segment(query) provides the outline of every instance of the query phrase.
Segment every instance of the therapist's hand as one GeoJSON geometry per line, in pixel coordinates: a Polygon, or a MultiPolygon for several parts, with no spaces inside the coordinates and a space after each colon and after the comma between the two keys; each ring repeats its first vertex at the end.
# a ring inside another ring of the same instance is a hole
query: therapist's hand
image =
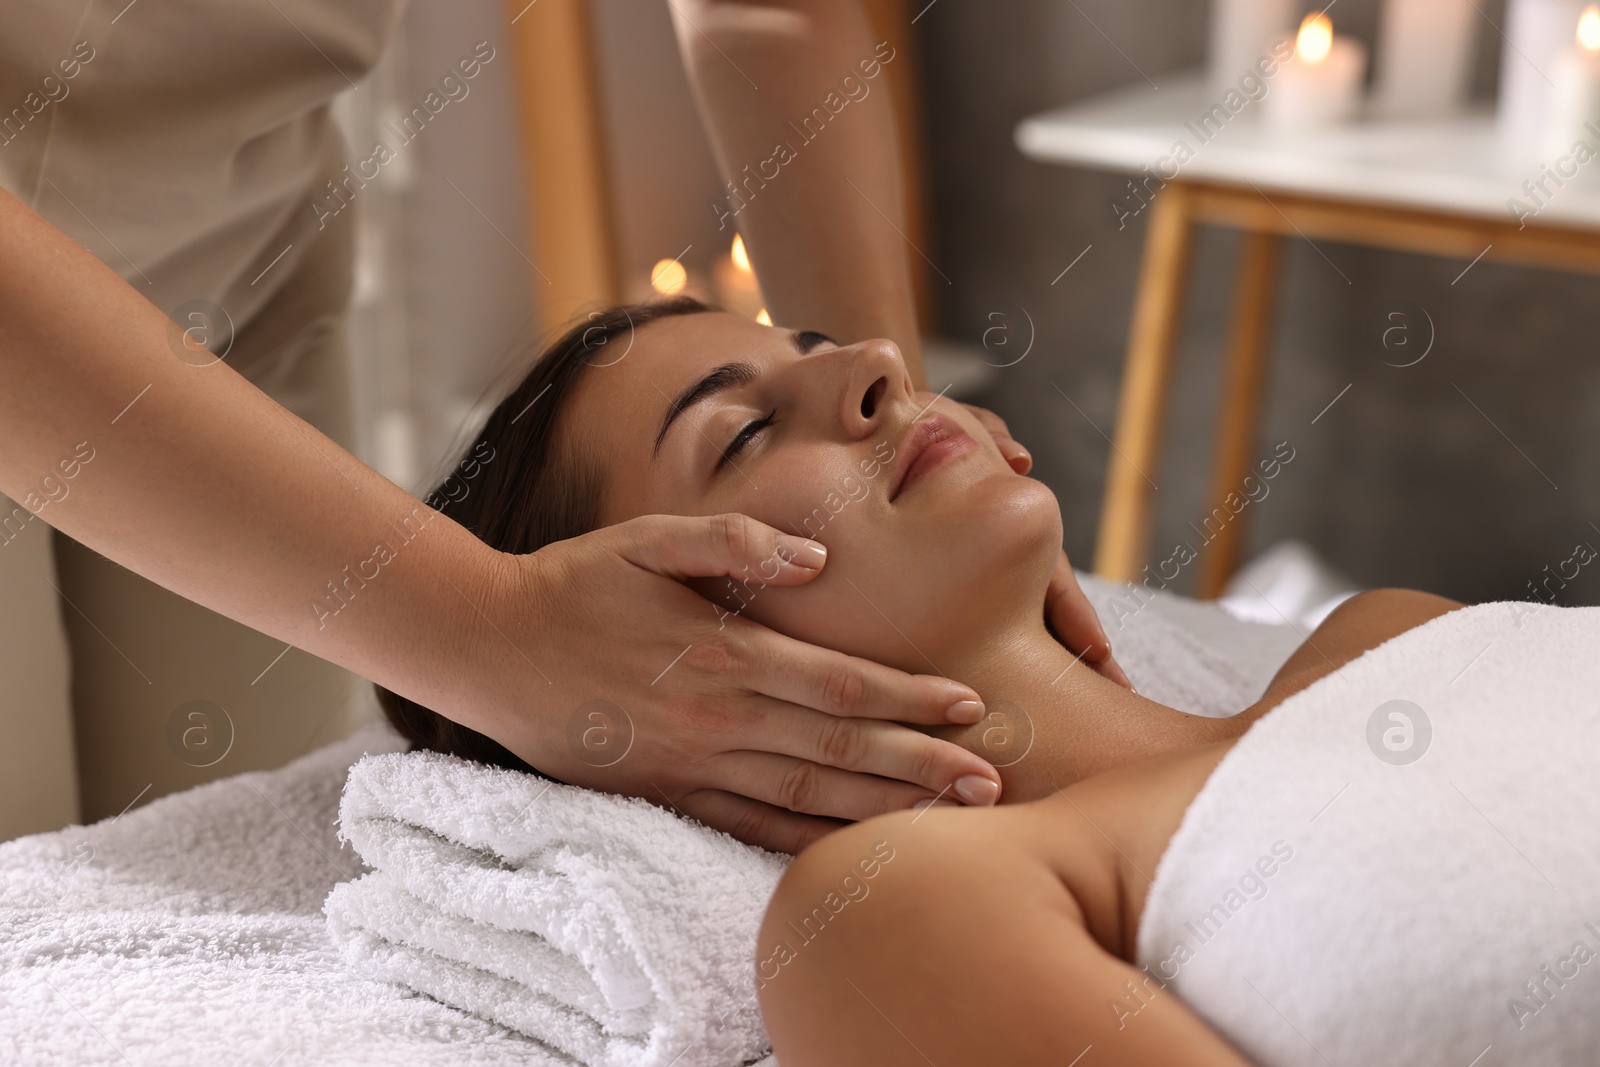
{"type": "Polygon", "coordinates": [[[542,713],[474,725],[541,770],[568,782],[642,797],[699,819],[750,843],[792,853],[843,824],[935,798],[990,804],[999,796],[999,775],[982,757],[902,725],[980,721],[983,710],[974,691],[947,678],[911,675],[794,640],[719,608],[681,583],[684,578],[773,574],[769,586],[794,586],[813,580],[825,563],[814,542],[788,536],[741,514],[705,518],[650,516],[608,527],[507,561],[487,617],[531,619],[524,640],[514,640],[534,668],[518,672],[519,702],[542,713]]]}
{"type": "MultiPolygon", "coordinates": [[[[1105,677],[1130,689],[1135,687],[1112,655],[1110,643],[1096,612],[1082,590],[1064,550],[1058,558],[1046,595],[1045,612],[1051,627],[1065,646],[1105,677]]],[[[1004,420],[987,409],[971,405],[963,405],[990,432],[1003,456],[1018,474],[1027,474],[1034,465],[1029,451],[1012,437],[1004,420]]]]}

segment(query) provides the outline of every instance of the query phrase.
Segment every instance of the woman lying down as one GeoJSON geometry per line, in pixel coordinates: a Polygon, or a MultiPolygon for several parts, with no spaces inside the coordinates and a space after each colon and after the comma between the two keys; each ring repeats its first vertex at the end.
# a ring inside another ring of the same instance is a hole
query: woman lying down
{"type": "MultiPolygon", "coordinates": [[[[766,588],[759,577],[700,588],[720,605],[800,638],[904,669],[959,678],[985,696],[987,721],[938,731],[1003,766],[1001,807],[912,806],[835,832],[797,857],[770,905],[753,964],[774,1048],[784,1067],[907,1064],[1457,1064],[1593,1063],[1600,1054],[1600,827],[1587,783],[1600,748],[1600,610],[1462,604],[1420,592],[1382,589],[1347,600],[1290,657],[1258,702],[1229,719],[1200,718],[1136,695],[1078,665],[1048,630],[1040,608],[1062,536],[1059,505],[1043,484],[1015,473],[961,405],[915,392],[895,346],[882,340],[841,347],[822,335],[773,329],[681,300],[607,312],[557,342],[490,419],[481,437],[495,452],[468,494],[443,509],[495,547],[517,552],[641,515],[742,512],[825,543],[831,559],[821,578],[800,588],[766,588]]],[[[515,767],[515,756],[418,706],[381,693],[391,720],[420,745],[515,767]]]]}

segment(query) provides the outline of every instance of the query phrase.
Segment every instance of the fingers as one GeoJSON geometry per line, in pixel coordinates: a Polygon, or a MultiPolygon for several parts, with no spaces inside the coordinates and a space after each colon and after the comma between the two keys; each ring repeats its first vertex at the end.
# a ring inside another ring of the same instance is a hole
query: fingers
{"type": "Polygon", "coordinates": [[[731,752],[714,761],[717,783],[729,792],[795,813],[858,821],[888,812],[910,809],[918,802],[934,799],[939,793],[908,783],[870,774],[853,773],[807,760],[766,752],[731,752]]]}
{"type": "Polygon", "coordinates": [[[962,405],[979,420],[994,439],[997,447],[1012,469],[1019,474],[1026,474],[1032,469],[1033,463],[1031,455],[1027,449],[1012,437],[1006,423],[997,415],[987,409],[971,405],[962,405]]]}
{"type": "Polygon", "coordinates": [[[763,712],[733,730],[727,744],[746,750],[728,754],[780,757],[850,774],[847,778],[876,776],[873,793],[860,782],[849,782],[843,799],[819,797],[844,781],[834,775],[815,775],[783,763],[781,770],[795,774],[798,780],[788,783],[758,782],[746,793],[747,780],[735,785],[719,781],[717,786],[798,810],[858,819],[911,806],[918,800],[941,794],[970,805],[987,806],[997,802],[1000,791],[999,773],[981,757],[957,745],[899,724],[870,719],[842,718],[774,700],[765,700],[763,712]]]}
{"type": "Polygon", "coordinates": [[[745,515],[732,513],[706,517],[646,516],[608,528],[607,534],[618,539],[617,553],[635,565],[679,581],[695,577],[747,578],[771,584],[792,585],[808,582],[820,572],[826,561],[826,548],[818,542],[786,534],[745,515]]]}
{"type": "Polygon", "coordinates": [[[796,854],[818,839],[848,824],[844,821],[799,814],[745,797],[717,790],[702,789],[671,802],[675,809],[714,828],[728,833],[740,841],[777,852],[796,854]]]}
{"type": "Polygon", "coordinates": [[[1095,610],[1082,590],[1064,551],[1059,557],[1046,594],[1046,616],[1064,645],[1105,677],[1131,690],[1134,685],[1113,656],[1109,640],[1095,610]]]}
{"type": "Polygon", "coordinates": [[[750,691],[837,717],[881,719],[928,725],[969,724],[980,721],[985,710],[977,693],[965,685],[943,677],[908,674],[883,665],[792,639],[745,619],[737,619],[733,630],[734,642],[741,647],[737,681],[750,691]]]}
{"type": "MultiPolygon", "coordinates": [[[[773,702],[765,721],[754,727],[761,732],[747,746],[751,754],[777,755],[805,761],[821,768],[872,776],[894,785],[868,797],[858,782],[852,785],[852,798],[845,807],[813,799],[807,791],[814,783],[827,788],[837,780],[827,775],[816,783],[804,778],[788,789],[802,802],[799,807],[784,803],[792,809],[859,819],[909,806],[934,794],[977,806],[989,806],[999,799],[999,775],[983,758],[957,745],[898,724],[866,719],[844,719],[773,702]],[[858,800],[869,797],[865,806],[858,800]]],[[[761,793],[746,794],[771,800],[770,785],[761,793]]]]}

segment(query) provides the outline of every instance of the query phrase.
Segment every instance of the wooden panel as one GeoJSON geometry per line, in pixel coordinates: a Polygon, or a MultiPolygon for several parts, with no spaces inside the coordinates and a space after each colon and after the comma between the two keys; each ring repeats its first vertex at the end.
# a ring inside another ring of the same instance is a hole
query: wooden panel
{"type": "Polygon", "coordinates": [[[564,324],[586,302],[614,303],[621,299],[601,124],[603,117],[596,87],[591,34],[584,0],[507,0],[513,53],[527,194],[534,295],[544,329],[564,324]]]}

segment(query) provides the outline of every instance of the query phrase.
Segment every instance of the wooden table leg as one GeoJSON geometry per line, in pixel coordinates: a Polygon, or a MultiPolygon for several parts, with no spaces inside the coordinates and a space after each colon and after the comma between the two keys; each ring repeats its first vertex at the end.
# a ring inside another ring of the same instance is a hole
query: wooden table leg
{"type": "Polygon", "coordinates": [[[1113,581],[1137,581],[1146,561],[1154,514],[1153,501],[1171,383],[1173,358],[1179,342],[1194,241],[1193,194],[1186,182],[1171,182],[1154,199],[1131,330],[1094,559],[1095,574],[1113,581]]]}
{"type": "Polygon", "coordinates": [[[1242,236],[1230,341],[1219,408],[1209,500],[1212,509],[1200,525],[1209,539],[1201,555],[1201,567],[1196,595],[1202,598],[1216,598],[1236,568],[1243,540],[1249,498],[1242,481],[1251,472],[1257,440],[1281,258],[1281,238],[1275,233],[1248,230],[1242,236]],[[1231,493],[1234,506],[1227,504],[1231,493]]]}

